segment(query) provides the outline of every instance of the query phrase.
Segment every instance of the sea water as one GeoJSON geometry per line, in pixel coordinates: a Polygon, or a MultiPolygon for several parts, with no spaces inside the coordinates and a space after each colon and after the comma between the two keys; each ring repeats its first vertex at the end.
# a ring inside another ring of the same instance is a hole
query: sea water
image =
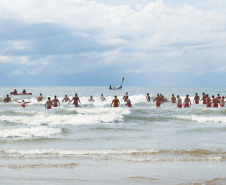
{"type": "Polygon", "coordinates": [[[156,108],[155,103],[146,101],[146,93],[149,93],[153,101],[157,93],[162,93],[166,99],[170,100],[171,94],[180,95],[183,100],[188,93],[193,101],[194,94],[205,92],[211,95],[216,94],[226,95],[226,88],[206,87],[197,88],[187,87],[125,87],[121,90],[110,90],[105,87],[0,87],[0,101],[2,102],[6,94],[12,92],[14,88],[17,88],[18,94],[24,88],[34,94],[30,96],[9,96],[13,99],[11,103],[0,103],[0,184],[40,184],[44,185],[55,184],[175,184],[188,184],[192,183],[205,184],[226,184],[226,108],[207,108],[202,104],[192,104],[190,108],[177,109],[175,104],[168,102],[163,104],[160,108],[156,108]],[[50,110],[45,109],[44,105],[48,97],[53,98],[55,94],[61,102],[66,93],[70,99],[77,92],[81,102],[80,107],[74,107],[72,103],[61,103],[60,107],[55,107],[50,110]],[[125,106],[122,97],[127,91],[133,107],[129,108],[125,106]],[[119,98],[121,105],[117,108],[109,107],[115,95],[119,98]],[[23,108],[15,101],[32,101],[23,108]],[[43,96],[43,102],[37,102],[36,98],[41,92],[43,96]],[[99,98],[103,93],[107,102],[101,102],[99,98]],[[89,103],[90,95],[94,97],[95,102],[89,103]]]}

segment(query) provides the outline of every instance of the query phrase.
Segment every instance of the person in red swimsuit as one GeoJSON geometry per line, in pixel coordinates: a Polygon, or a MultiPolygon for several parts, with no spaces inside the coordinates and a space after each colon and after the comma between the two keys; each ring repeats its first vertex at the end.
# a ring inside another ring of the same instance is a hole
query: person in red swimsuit
{"type": "Polygon", "coordinates": [[[118,99],[117,100],[117,96],[114,97],[116,98],[112,100],[111,107],[113,104],[113,107],[119,107],[120,103],[118,99]]]}
{"type": "Polygon", "coordinates": [[[53,106],[56,107],[60,106],[60,101],[58,100],[56,95],[55,95],[53,100],[52,101],[53,106]]]}
{"type": "Polygon", "coordinates": [[[24,89],[23,88],[22,94],[26,94],[26,90],[24,89]]]}
{"type": "Polygon", "coordinates": [[[213,107],[218,108],[218,104],[220,104],[220,103],[219,99],[215,98],[213,94],[212,96],[212,101],[213,107]]]}
{"type": "Polygon", "coordinates": [[[187,106],[187,108],[191,106],[191,102],[189,96],[190,95],[186,95],[186,97],[184,101],[184,108],[186,108],[187,106]]]}
{"type": "Polygon", "coordinates": [[[132,106],[131,102],[128,96],[127,101],[127,103],[125,105],[129,107],[133,107],[132,106]]]}
{"type": "Polygon", "coordinates": [[[223,95],[220,101],[221,108],[222,107],[226,106],[225,105],[225,103],[224,99],[225,99],[223,95]]]}
{"type": "Polygon", "coordinates": [[[203,91],[203,95],[200,101],[203,101],[203,104],[207,104],[206,100],[207,96],[203,91]]]}
{"type": "Polygon", "coordinates": [[[78,106],[78,102],[81,104],[79,97],[78,98],[77,94],[76,92],[75,97],[73,97],[71,101],[69,103],[73,101],[74,101],[73,103],[77,108],[78,106]]]}
{"type": "Polygon", "coordinates": [[[21,107],[25,108],[25,104],[28,103],[30,103],[30,101],[28,102],[23,101],[25,100],[20,101],[22,102],[16,101],[17,103],[21,103],[21,107]]]}
{"type": "Polygon", "coordinates": [[[215,98],[218,99],[220,102],[221,98],[220,94],[219,93],[218,96],[215,98]]]}
{"type": "Polygon", "coordinates": [[[177,106],[178,108],[182,108],[182,100],[178,94],[177,96],[177,106]]]}
{"type": "Polygon", "coordinates": [[[123,97],[124,102],[127,102],[128,96],[128,92],[126,92],[126,93],[123,97]]]}
{"type": "Polygon", "coordinates": [[[194,102],[196,103],[194,104],[199,104],[200,98],[198,95],[198,93],[196,93],[194,98],[193,101],[194,102]]]}
{"type": "Polygon", "coordinates": [[[174,95],[175,94],[172,94],[171,101],[171,103],[176,103],[176,99],[174,95]]]}
{"type": "Polygon", "coordinates": [[[154,103],[156,100],[156,107],[160,107],[163,100],[162,99],[162,95],[161,97],[158,93],[157,95],[153,101],[154,103]]]}
{"type": "Polygon", "coordinates": [[[206,98],[207,96],[206,101],[206,108],[211,108],[211,103],[212,105],[211,99],[210,99],[208,94],[206,94],[206,98]]]}
{"type": "Polygon", "coordinates": [[[47,109],[51,109],[52,107],[52,102],[49,96],[48,99],[45,104],[45,108],[47,109]]]}

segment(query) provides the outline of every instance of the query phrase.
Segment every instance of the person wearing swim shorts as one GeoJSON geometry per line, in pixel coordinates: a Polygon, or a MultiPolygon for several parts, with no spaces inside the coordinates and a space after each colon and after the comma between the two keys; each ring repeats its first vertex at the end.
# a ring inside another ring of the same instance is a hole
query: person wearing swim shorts
{"type": "Polygon", "coordinates": [[[112,100],[111,107],[113,104],[113,107],[119,107],[120,103],[118,99],[117,100],[117,96],[114,96],[116,97],[112,100]]]}
{"type": "Polygon", "coordinates": [[[154,99],[153,102],[157,101],[156,102],[156,107],[160,107],[162,102],[163,101],[162,96],[161,97],[158,93],[157,95],[154,99]]]}
{"type": "Polygon", "coordinates": [[[147,102],[150,102],[150,98],[149,93],[147,93],[146,98],[147,102]]]}
{"type": "Polygon", "coordinates": [[[28,102],[23,101],[25,100],[20,101],[22,102],[16,101],[17,103],[21,103],[21,107],[25,108],[25,104],[28,103],[30,103],[30,101],[28,102]]]}
{"type": "Polygon", "coordinates": [[[161,98],[162,96],[162,102],[160,103],[164,103],[167,102],[167,101],[162,94],[161,98]]]}
{"type": "Polygon", "coordinates": [[[208,94],[206,94],[206,98],[207,96],[206,101],[206,108],[211,108],[211,104],[212,104],[211,100],[208,94]]]}
{"type": "Polygon", "coordinates": [[[194,98],[193,101],[194,102],[196,103],[194,104],[199,104],[200,98],[198,95],[198,93],[196,93],[194,98]]]}
{"type": "Polygon", "coordinates": [[[203,95],[200,101],[203,101],[203,104],[207,104],[206,100],[207,96],[203,91],[203,95]]]}
{"type": "Polygon", "coordinates": [[[218,104],[220,104],[220,102],[216,97],[215,99],[213,94],[212,96],[212,101],[213,107],[218,108],[218,104]]]}
{"type": "Polygon", "coordinates": [[[129,107],[133,107],[132,106],[131,102],[128,96],[127,101],[127,103],[125,105],[129,107]]]}
{"type": "Polygon", "coordinates": [[[220,102],[221,98],[220,94],[216,94],[219,95],[215,98],[218,99],[220,102]]]}
{"type": "Polygon", "coordinates": [[[39,94],[41,95],[37,97],[37,102],[39,102],[43,100],[42,93],[39,94]]]}
{"type": "Polygon", "coordinates": [[[172,94],[171,101],[171,103],[176,103],[176,96],[175,98],[174,94],[172,94]]]}
{"type": "Polygon", "coordinates": [[[55,95],[53,100],[52,101],[54,107],[56,107],[60,106],[60,101],[58,100],[56,95],[55,95]]]}
{"type": "Polygon", "coordinates": [[[124,102],[127,102],[128,96],[128,92],[126,92],[126,93],[123,97],[124,102]]]}
{"type": "Polygon", "coordinates": [[[11,99],[8,94],[7,94],[5,98],[4,99],[4,103],[11,102],[11,99]]]}
{"type": "Polygon", "coordinates": [[[101,102],[106,101],[105,97],[104,97],[102,93],[100,98],[101,102]]]}
{"type": "Polygon", "coordinates": [[[93,97],[92,95],[88,101],[91,102],[95,102],[95,99],[94,101],[93,97]]]}
{"type": "Polygon", "coordinates": [[[177,96],[177,106],[178,108],[182,108],[182,100],[178,94],[177,96]]]}
{"type": "Polygon", "coordinates": [[[224,99],[225,99],[223,95],[220,101],[221,108],[222,107],[226,106],[225,105],[225,103],[224,99]]]}
{"type": "Polygon", "coordinates": [[[52,102],[49,96],[48,99],[45,104],[45,108],[47,109],[51,109],[52,107],[52,102]]]}
{"type": "Polygon", "coordinates": [[[185,100],[184,98],[184,102],[183,105],[184,103],[184,108],[189,108],[191,106],[191,102],[188,94],[187,93],[185,100]]]}
{"type": "Polygon", "coordinates": [[[65,96],[62,101],[62,102],[66,102],[70,101],[70,100],[66,94],[65,96]]]}
{"type": "Polygon", "coordinates": [[[69,102],[70,104],[73,100],[74,101],[73,104],[76,106],[74,107],[78,107],[78,102],[81,104],[79,97],[78,98],[77,94],[76,92],[75,97],[74,96],[70,102],[69,102]]]}

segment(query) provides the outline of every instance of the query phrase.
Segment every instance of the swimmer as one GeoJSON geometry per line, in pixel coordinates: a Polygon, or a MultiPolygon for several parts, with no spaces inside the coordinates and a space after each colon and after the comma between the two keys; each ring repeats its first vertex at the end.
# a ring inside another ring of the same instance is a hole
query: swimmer
{"type": "Polygon", "coordinates": [[[149,93],[147,93],[146,98],[147,102],[150,102],[150,98],[149,93]]]}
{"type": "Polygon", "coordinates": [[[8,94],[7,94],[5,98],[4,99],[4,103],[11,102],[11,99],[8,94]]]}
{"type": "Polygon", "coordinates": [[[178,94],[177,96],[177,106],[178,108],[182,108],[182,100],[178,94]]]}
{"type": "Polygon", "coordinates": [[[225,99],[223,95],[220,101],[221,108],[222,107],[226,106],[225,105],[225,103],[224,99],[225,99]]]}
{"type": "Polygon", "coordinates": [[[200,101],[203,101],[203,104],[207,104],[206,100],[207,96],[207,94],[206,96],[204,92],[203,91],[203,95],[200,101]]]}
{"type": "Polygon", "coordinates": [[[207,97],[206,100],[206,108],[209,108],[207,107],[211,108],[211,104],[212,104],[211,100],[208,94],[205,96],[207,97]]]}
{"type": "Polygon", "coordinates": [[[175,94],[172,94],[171,101],[171,103],[176,103],[176,99],[174,95],[175,94]]]}
{"type": "Polygon", "coordinates": [[[199,104],[200,98],[198,95],[198,93],[196,93],[194,98],[193,101],[194,102],[196,103],[194,104],[199,104]]]}
{"type": "Polygon", "coordinates": [[[124,102],[127,102],[128,96],[128,92],[125,92],[127,93],[123,96],[124,102]]]}
{"type": "Polygon", "coordinates": [[[212,95],[212,101],[213,107],[218,108],[218,104],[220,104],[220,103],[219,99],[215,98],[214,99],[214,95],[212,95]]]}
{"type": "Polygon", "coordinates": [[[55,95],[53,100],[52,101],[53,106],[56,107],[60,106],[60,101],[58,100],[56,95],[55,95]]]}
{"type": "Polygon", "coordinates": [[[190,95],[186,95],[186,97],[183,104],[184,104],[184,108],[186,108],[187,106],[187,108],[191,106],[191,102],[189,96],[190,95]]]}
{"type": "Polygon", "coordinates": [[[133,107],[132,106],[131,102],[128,96],[127,101],[127,103],[125,105],[129,107],[133,107]]]}
{"type": "Polygon", "coordinates": [[[95,102],[93,98],[93,97],[92,95],[88,101],[93,102],[95,102]]]}
{"type": "Polygon", "coordinates": [[[30,103],[30,100],[29,102],[25,102],[23,99],[22,102],[16,101],[17,103],[21,103],[21,107],[25,108],[25,104],[28,103],[30,103]]]}
{"type": "Polygon", "coordinates": [[[70,102],[75,101],[73,103],[77,108],[78,106],[78,102],[81,104],[79,97],[78,98],[77,94],[76,92],[75,97],[73,97],[71,101],[68,103],[72,103],[70,102]]]}
{"type": "Polygon", "coordinates": [[[107,100],[105,98],[102,93],[100,99],[102,102],[107,100]]]}
{"type": "Polygon", "coordinates": [[[45,104],[45,108],[47,109],[51,109],[52,107],[52,102],[49,96],[48,99],[45,104]]]}
{"type": "Polygon", "coordinates": [[[162,102],[162,95],[161,97],[158,93],[157,95],[154,99],[153,102],[157,101],[156,102],[156,107],[160,107],[162,102]]]}
{"type": "Polygon", "coordinates": [[[118,99],[117,100],[117,96],[114,97],[116,98],[112,100],[111,107],[113,104],[113,107],[119,107],[120,103],[118,99]]]}
{"type": "Polygon", "coordinates": [[[62,101],[63,102],[67,102],[71,100],[67,97],[67,96],[66,94],[65,96],[62,101]]]}
{"type": "Polygon", "coordinates": [[[41,95],[37,97],[37,102],[38,102],[42,101],[43,97],[42,98],[42,93],[39,94],[41,95]]]}

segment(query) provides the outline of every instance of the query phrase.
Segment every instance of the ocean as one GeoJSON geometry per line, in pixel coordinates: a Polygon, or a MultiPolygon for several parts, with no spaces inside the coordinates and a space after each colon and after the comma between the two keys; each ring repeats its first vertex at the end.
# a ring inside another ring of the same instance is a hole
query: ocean
{"type": "Polygon", "coordinates": [[[176,105],[169,102],[162,104],[160,108],[155,108],[155,103],[146,101],[146,96],[148,92],[153,100],[157,93],[161,93],[170,101],[171,94],[180,95],[183,100],[188,93],[192,101],[196,92],[201,96],[202,92],[215,95],[220,93],[222,97],[226,95],[226,87],[125,87],[121,90],[110,90],[106,87],[61,87],[45,86],[45,87],[0,87],[0,183],[5,185],[20,184],[28,185],[33,184],[52,185],[65,184],[93,184],[97,185],[104,184],[194,184],[226,184],[226,108],[207,108],[202,104],[192,104],[190,108],[177,109],[176,105]],[[56,94],[60,102],[66,93],[70,99],[76,92],[80,98],[81,106],[74,108],[73,104],[63,103],[58,107],[49,110],[45,109],[44,105],[48,97],[53,98],[56,94]],[[27,92],[33,92],[32,96],[9,96],[13,99],[11,103],[3,103],[4,97],[15,89],[19,92],[26,88],[27,92]],[[122,98],[127,91],[132,104],[132,108],[126,107],[122,98]],[[116,94],[121,104],[118,108],[110,107],[111,102],[116,94]],[[32,101],[23,108],[15,101],[32,101]],[[37,102],[36,98],[41,92],[44,98],[44,102],[37,102]],[[103,93],[107,102],[101,102],[99,98],[103,93]],[[88,100],[90,96],[94,97],[95,102],[90,103],[88,100]]]}

